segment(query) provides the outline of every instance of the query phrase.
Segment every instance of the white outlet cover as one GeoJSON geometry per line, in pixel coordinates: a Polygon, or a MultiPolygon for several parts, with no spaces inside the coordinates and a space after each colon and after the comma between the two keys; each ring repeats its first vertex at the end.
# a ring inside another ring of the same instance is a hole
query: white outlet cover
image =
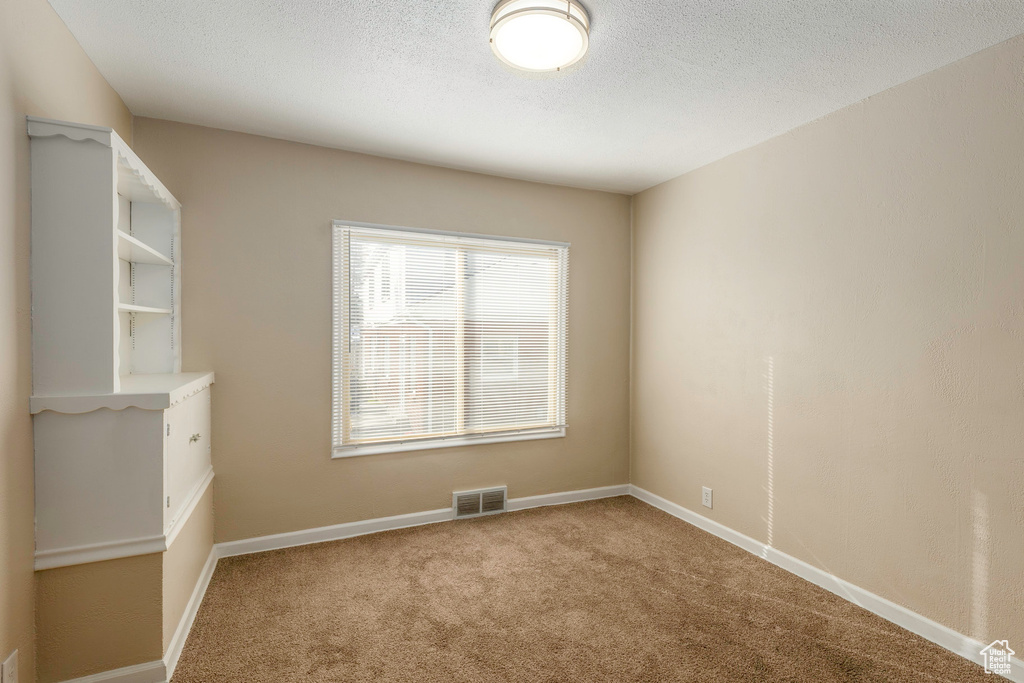
{"type": "Polygon", "coordinates": [[[702,505],[708,508],[712,508],[712,489],[708,487],[702,487],[702,505]]]}
{"type": "Polygon", "coordinates": [[[18,650],[15,650],[3,663],[0,672],[0,680],[3,683],[18,683],[18,650]]]}

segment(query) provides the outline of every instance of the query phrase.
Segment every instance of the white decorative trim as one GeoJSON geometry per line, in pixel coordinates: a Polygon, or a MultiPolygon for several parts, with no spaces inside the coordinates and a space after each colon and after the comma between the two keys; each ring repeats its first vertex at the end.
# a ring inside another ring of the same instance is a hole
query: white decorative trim
{"type": "Polygon", "coordinates": [[[508,499],[506,506],[508,511],[515,511],[538,507],[564,504],[626,495],[630,495],[630,485],[624,484],[589,489],[508,499]]]}
{"type": "Polygon", "coordinates": [[[116,134],[112,128],[60,121],[36,116],[27,116],[27,131],[29,136],[33,138],[40,138],[62,136],[73,141],[94,141],[109,148],[114,146],[113,139],[116,134]]]}
{"type": "Polygon", "coordinates": [[[167,549],[166,537],[162,535],[120,540],[67,548],[62,548],[40,551],[36,551],[34,565],[36,571],[60,567],[142,555],[162,552],[167,549]]]}
{"type": "MultiPolygon", "coordinates": [[[[220,558],[343,539],[383,531],[453,520],[453,508],[435,510],[381,518],[376,518],[317,528],[221,543],[216,546],[220,558]]],[[[511,499],[507,500],[507,512],[542,506],[568,503],[629,494],[629,485],[613,486],[511,499]]]]}
{"type": "Polygon", "coordinates": [[[76,142],[93,141],[116,151],[120,165],[139,183],[173,210],[179,210],[181,205],[130,147],[120,137],[112,128],[57,120],[27,115],[27,132],[31,138],[41,138],[61,136],[76,142]]]}
{"type": "Polygon", "coordinates": [[[219,557],[227,557],[337,540],[383,531],[422,525],[452,520],[452,508],[444,508],[435,510],[352,522],[329,526],[220,543],[216,546],[219,557]]]}
{"type": "Polygon", "coordinates": [[[214,478],[214,473],[212,464],[203,477],[193,488],[189,495],[187,502],[176,519],[173,520],[168,528],[165,532],[166,546],[169,548],[185,525],[189,519],[192,513],[208,489],[214,478]]]}
{"type": "MultiPolygon", "coordinates": [[[[984,644],[820,569],[681,506],[634,485],[629,485],[630,491],[634,497],[764,559],[779,567],[829,591],[933,643],[980,665],[985,665],[980,652],[984,644]]],[[[1024,683],[1024,662],[1012,657],[1011,680],[1024,683]]]]}
{"type": "Polygon", "coordinates": [[[149,662],[64,681],[63,683],[166,683],[168,677],[164,661],[159,660],[149,662]]]}
{"type": "Polygon", "coordinates": [[[146,537],[105,542],[75,547],[53,549],[35,552],[34,570],[38,571],[68,566],[163,552],[168,549],[187,522],[213,480],[214,474],[211,466],[203,478],[193,489],[188,502],[179,516],[173,521],[164,534],[146,537]]]}
{"type": "Polygon", "coordinates": [[[148,410],[164,410],[176,405],[208,388],[216,380],[213,372],[199,372],[152,375],[128,375],[120,378],[121,391],[110,394],[59,396],[30,396],[30,411],[33,415],[46,410],[67,414],[82,414],[105,408],[116,411],[132,407],[148,410]]]}
{"type": "MultiPolygon", "coordinates": [[[[144,188],[148,195],[155,196],[173,211],[179,211],[181,205],[163,184],[130,148],[117,136],[118,169],[119,173],[123,170],[133,181],[144,188]]],[[[111,134],[116,136],[116,132],[111,134]]]]}
{"type": "Polygon", "coordinates": [[[186,608],[163,659],[167,680],[172,677],[183,648],[216,567],[219,558],[216,546],[213,546],[186,608]]]}

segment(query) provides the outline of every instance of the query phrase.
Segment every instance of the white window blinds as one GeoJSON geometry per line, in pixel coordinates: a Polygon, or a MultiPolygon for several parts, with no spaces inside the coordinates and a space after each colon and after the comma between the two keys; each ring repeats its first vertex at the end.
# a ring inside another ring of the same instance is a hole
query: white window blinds
{"type": "Polygon", "coordinates": [[[333,443],[336,456],[397,449],[383,446],[410,445],[424,447],[484,439],[543,437],[565,433],[566,336],[568,245],[464,235],[334,224],[334,394],[333,443]]]}

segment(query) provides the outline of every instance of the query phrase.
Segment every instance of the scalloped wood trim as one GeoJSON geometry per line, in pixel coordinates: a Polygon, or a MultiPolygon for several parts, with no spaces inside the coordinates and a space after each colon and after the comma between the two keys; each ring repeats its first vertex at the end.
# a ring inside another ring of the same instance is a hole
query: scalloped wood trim
{"type": "Polygon", "coordinates": [[[93,141],[112,149],[117,155],[119,168],[130,174],[136,182],[163,203],[173,210],[180,210],[180,203],[141,160],[124,140],[112,128],[56,120],[39,117],[27,116],[28,135],[33,138],[64,137],[74,142],[93,141]]]}
{"type": "Polygon", "coordinates": [[[73,141],[93,141],[113,149],[115,137],[120,142],[119,136],[110,128],[55,120],[31,116],[27,116],[28,133],[30,137],[39,138],[62,136],[73,141]]]}
{"type": "Polygon", "coordinates": [[[180,375],[182,382],[171,387],[138,387],[138,390],[129,383],[129,378],[146,376],[127,376],[122,378],[122,391],[110,394],[71,396],[32,396],[30,400],[30,413],[35,414],[48,410],[68,414],[82,414],[105,408],[118,411],[132,407],[148,410],[164,410],[176,405],[208,388],[214,383],[215,375],[211,373],[184,373],[180,375]]]}

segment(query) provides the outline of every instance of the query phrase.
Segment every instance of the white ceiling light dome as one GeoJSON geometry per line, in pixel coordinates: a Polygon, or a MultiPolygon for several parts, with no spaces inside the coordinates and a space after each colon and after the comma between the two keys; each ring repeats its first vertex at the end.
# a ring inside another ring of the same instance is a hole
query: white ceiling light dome
{"type": "Polygon", "coordinates": [[[587,51],[589,40],[589,17],[583,7],[574,0],[503,0],[493,10],[490,25],[490,44],[496,56],[509,65],[519,69],[539,72],[560,70],[579,61],[587,51]]]}

